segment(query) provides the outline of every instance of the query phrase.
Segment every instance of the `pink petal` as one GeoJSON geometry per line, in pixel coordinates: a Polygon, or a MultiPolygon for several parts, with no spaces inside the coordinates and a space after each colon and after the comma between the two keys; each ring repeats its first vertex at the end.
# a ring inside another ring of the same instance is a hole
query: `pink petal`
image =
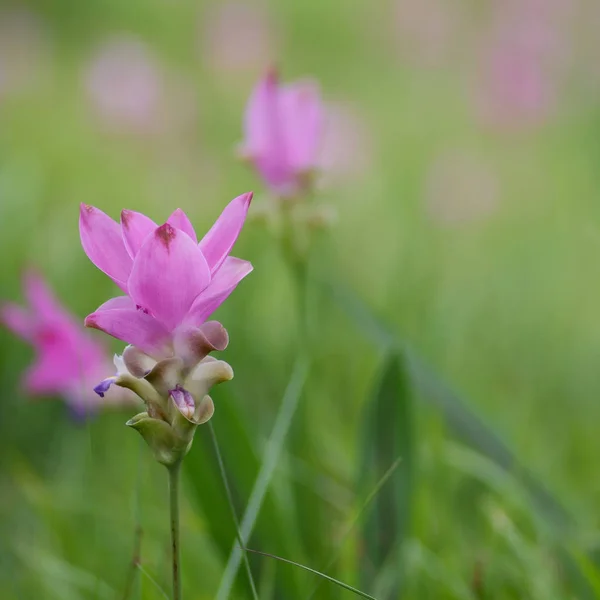
{"type": "Polygon", "coordinates": [[[199,243],[199,247],[203,254],[211,270],[213,275],[229,254],[238,237],[246,218],[249,207],[253,196],[252,191],[237,197],[227,205],[213,226],[199,243]]]}
{"type": "Polygon", "coordinates": [[[130,257],[134,259],[146,238],[158,227],[149,217],[138,212],[124,209],[121,213],[121,226],[123,242],[130,257]]]}
{"type": "Polygon", "coordinates": [[[58,366],[51,360],[46,360],[42,359],[35,362],[25,373],[23,380],[23,385],[26,391],[34,395],[57,394],[64,393],[68,387],[72,386],[72,380],[69,374],[65,374],[62,370],[55,368],[58,366]]]}
{"type": "Polygon", "coordinates": [[[160,227],[146,240],[135,259],[128,285],[129,295],[137,305],[148,311],[171,331],[180,324],[197,296],[207,287],[211,280],[210,269],[201,251],[188,235],[166,223],[160,227]]]}
{"type": "Polygon", "coordinates": [[[123,290],[127,291],[127,282],[132,266],[132,261],[123,243],[121,235],[121,227],[103,212],[96,208],[82,203],[80,211],[80,219],[79,224],[81,241],[85,252],[95,266],[105,273],[123,290]]]}
{"type": "Polygon", "coordinates": [[[280,93],[279,99],[282,123],[285,133],[286,147],[288,152],[287,156],[291,166],[296,171],[306,171],[312,169],[316,163],[323,131],[323,108],[317,83],[308,81],[286,86],[280,93]]]}
{"type": "Polygon", "coordinates": [[[192,240],[197,244],[197,238],[195,230],[191,222],[185,213],[182,209],[178,208],[173,212],[167,220],[167,223],[189,235],[192,240]]]}
{"type": "Polygon", "coordinates": [[[274,70],[270,70],[254,89],[247,104],[244,121],[244,151],[250,155],[260,155],[271,150],[274,137],[274,130],[276,129],[278,80],[277,74],[274,70]]]}
{"type": "Polygon", "coordinates": [[[268,185],[276,189],[289,187],[293,179],[293,175],[287,154],[285,133],[283,126],[279,95],[277,75],[274,71],[270,71],[257,85],[250,98],[246,111],[244,127],[245,131],[245,137],[242,153],[252,161],[268,185]]]}
{"type": "Polygon", "coordinates": [[[41,276],[33,270],[29,270],[25,275],[23,281],[26,298],[34,313],[38,321],[58,326],[69,327],[77,326],[74,319],[60,304],[41,276]]]}
{"type": "Polygon", "coordinates": [[[30,313],[18,305],[11,303],[6,303],[0,309],[0,322],[4,325],[16,335],[28,341],[33,341],[35,334],[35,319],[30,313]]]}
{"type": "Polygon", "coordinates": [[[227,298],[233,291],[241,280],[253,270],[251,263],[234,257],[228,257],[212,279],[211,283],[197,298],[194,302],[185,320],[186,324],[198,327],[203,324],[206,320],[227,298]]]}
{"type": "Polygon", "coordinates": [[[119,296],[110,299],[101,305],[95,312],[117,309],[132,309],[132,310],[137,308],[133,300],[127,296],[119,296]]]}
{"type": "Polygon", "coordinates": [[[163,352],[165,344],[169,341],[169,334],[165,327],[150,315],[134,307],[124,308],[117,307],[120,303],[124,304],[122,297],[113,299],[101,306],[96,312],[88,315],[85,320],[85,326],[98,329],[116,338],[133,345],[149,355],[159,355],[163,352]]]}

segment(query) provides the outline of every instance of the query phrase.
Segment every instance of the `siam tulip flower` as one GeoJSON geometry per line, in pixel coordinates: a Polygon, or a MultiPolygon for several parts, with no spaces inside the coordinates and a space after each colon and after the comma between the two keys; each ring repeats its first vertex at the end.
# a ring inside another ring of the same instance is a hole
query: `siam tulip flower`
{"type": "Polygon", "coordinates": [[[270,70],[254,89],[247,106],[244,125],[244,140],[241,147],[241,155],[255,167],[265,182],[276,195],[284,197],[293,196],[303,191],[309,183],[313,171],[318,165],[319,151],[323,128],[323,108],[319,90],[316,84],[310,81],[298,82],[287,85],[280,85],[275,70],[270,70]]]}
{"type": "Polygon", "coordinates": [[[120,225],[95,207],[81,205],[80,230],[83,248],[94,264],[108,275],[127,295],[111,299],[86,318],[85,324],[129,343],[122,356],[115,359],[116,374],[102,380],[93,390],[102,397],[114,384],[133,391],[145,402],[146,410],[127,423],[138,430],[152,449],[158,461],[170,467],[178,464],[189,449],[196,426],[209,420],[215,410],[208,392],[212,385],[233,378],[231,366],[208,355],[212,352],[225,350],[229,337],[220,323],[207,320],[252,269],[250,262],[229,256],[246,218],[252,194],[247,193],[232,200],[203,239],[198,242],[195,230],[185,213],[178,208],[161,227],[143,214],[126,210],[122,212],[120,225]]]}
{"type": "MultiPolygon", "coordinates": [[[[108,363],[106,353],[101,345],[90,338],[72,315],[60,305],[41,277],[30,271],[24,278],[24,288],[27,301],[29,306],[25,308],[13,303],[5,303],[0,309],[0,322],[14,333],[32,345],[36,353],[35,362],[25,374],[23,384],[27,393],[36,396],[53,395],[62,396],[69,405],[78,413],[101,404],[101,400],[93,394],[91,387],[106,370],[108,363]]],[[[126,400],[126,394],[112,392],[103,403],[126,400]]]]}
{"type": "Polygon", "coordinates": [[[245,221],[252,194],[247,192],[230,202],[208,233],[198,242],[195,230],[185,213],[178,208],[161,227],[143,214],[127,210],[122,211],[120,225],[97,208],[82,204],[80,216],[80,231],[83,248],[93,263],[110,277],[127,295],[110,299],[85,319],[86,326],[96,328],[132,345],[157,360],[184,353],[190,337],[227,298],[243,278],[252,271],[252,264],[229,255],[245,221]]]}
{"type": "Polygon", "coordinates": [[[160,227],[144,214],[123,210],[120,225],[95,207],[81,205],[80,231],[83,248],[93,263],[110,277],[127,295],[111,299],[86,318],[86,326],[96,328],[129,343],[121,356],[115,358],[116,374],[102,380],[93,390],[102,397],[115,385],[135,393],[147,408],[126,423],[142,435],[157,461],[167,467],[169,474],[170,519],[174,600],[181,599],[181,585],[179,549],[179,475],[181,462],[191,447],[196,428],[211,419],[215,406],[209,394],[210,387],[233,378],[233,370],[227,363],[209,356],[210,352],[225,350],[229,335],[219,322],[207,320],[252,269],[250,262],[229,256],[246,218],[253,193],[247,193],[232,200],[206,235],[198,242],[196,233],[186,214],[178,208],[160,227]]]}

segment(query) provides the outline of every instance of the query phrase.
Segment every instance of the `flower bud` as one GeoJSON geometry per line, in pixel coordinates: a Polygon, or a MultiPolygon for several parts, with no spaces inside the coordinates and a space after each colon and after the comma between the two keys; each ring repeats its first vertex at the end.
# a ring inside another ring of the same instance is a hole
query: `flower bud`
{"type": "Polygon", "coordinates": [[[176,407],[183,416],[190,421],[194,419],[195,407],[194,399],[190,393],[178,384],[175,389],[170,391],[170,396],[176,407]]]}
{"type": "Polygon", "coordinates": [[[138,414],[127,422],[126,425],[135,429],[140,433],[151,449],[156,460],[160,463],[168,467],[180,462],[191,447],[192,439],[183,439],[177,436],[171,426],[163,420],[150,417],[146,411],[138,414]]]}

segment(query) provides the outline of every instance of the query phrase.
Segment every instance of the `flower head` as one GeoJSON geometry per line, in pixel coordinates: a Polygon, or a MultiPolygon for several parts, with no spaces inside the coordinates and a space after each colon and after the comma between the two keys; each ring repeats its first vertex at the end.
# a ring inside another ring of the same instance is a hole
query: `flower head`
{"type": "Polygon", "coordinates": [[[190,221],[183,211],[177,209],[163,225],[159,226],[143,214],[126,210],[122,212],[120,225],[101,211],[91,206],[81,205],[80,231],[83,248],[93,263],[110,277],[127,295],[110,299],[85,319],[86,326],[96,328],[132,345],[155,359],[184,354],[190,342],[197,334],[198,327],[220,306],[253,267],[249,262],[229,256],[245,220],[252,194],[247,193],[231,201],[216,222],[200,242],[190,221]]]}
{"type": "Polygon", "coordinates": [[[142,132],[155,130],[163,118],[164,90],[160,67],[147,47],[134,38],[119,37],[107,41],[92,60],[85,73],[85,87],[92,105],[103,122],[118,130],[123,129],[142,132]]]}
{"type": "Polygon", "coordinates": [[[156,361],[134,346],[128,346],[122,356],[115,356],[116,375],[104,379],[93,390],[102,397],[114,384],[133,392],[145,403],[146,410],[128,421],[127,425],[139,431],[150,447],[158,461],[168,466],[178,463],[190,449],[197,426],[208,421],[214,413],[214,404],[208,393],[215,384],[232,379],[233,371],[227,362],[208,356],[211,351],[225,349],[228,343],[227,331],[217,322],[211,321],[188,333],[187,339],[176,351],[174,356],[156,361]]]}
{"type": "MultiPolygon", "coordinates": [[[[24,307],[11,303],[4,303],[0,309],[0,322],[17,335],[32,345],[36,353],[35,361],[24,376],[24,388],[30,395],[61,395],[77,412],[101,403],[101,399],[92,392],[91,386],[106,370],[108,363],[106,353],[101,345],[90,338],[72,315],[60,305],[41,277],[33,272],[28,272],[24,278],[24,289],[28,305],[24,307]]],[[[106,401],[121,401],[125,396],[121,393],[111,393],[106,397],[106,401]]]]}
{"type": "Polygon", "coordinates": [[[302,81],[287,85],[280,85],[275,71],[270,70],[254,89],[247,106],[244,124],[244,139],[241,149],[242,156],[253,164],[263,179],[273,192],[281,196],[289,196],[297,194],[306,184],[307,179],[317,165],[319,148],[323,129],[323,108],[318,87],[313,81],[302,81]]]}

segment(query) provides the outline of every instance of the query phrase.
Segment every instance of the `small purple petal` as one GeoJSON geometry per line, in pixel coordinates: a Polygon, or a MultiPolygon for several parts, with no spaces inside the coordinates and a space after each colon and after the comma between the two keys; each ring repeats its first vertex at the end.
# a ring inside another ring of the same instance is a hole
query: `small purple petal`
{"type": "Polygon", "coordinates": [[[177,384],[176,388],[170,391],[170,395],[174,403],[183,416],[189,419],[193,418],[195,409],[195,404],[193,396],[185,389],[177,384]]]}
{"type": "Polygon", "coordinates": [[[112,376],[102,381],[97,385],[93,388],[94,392],[104,399],[104,395],[115,382],[117,377],[112,376]]]}

